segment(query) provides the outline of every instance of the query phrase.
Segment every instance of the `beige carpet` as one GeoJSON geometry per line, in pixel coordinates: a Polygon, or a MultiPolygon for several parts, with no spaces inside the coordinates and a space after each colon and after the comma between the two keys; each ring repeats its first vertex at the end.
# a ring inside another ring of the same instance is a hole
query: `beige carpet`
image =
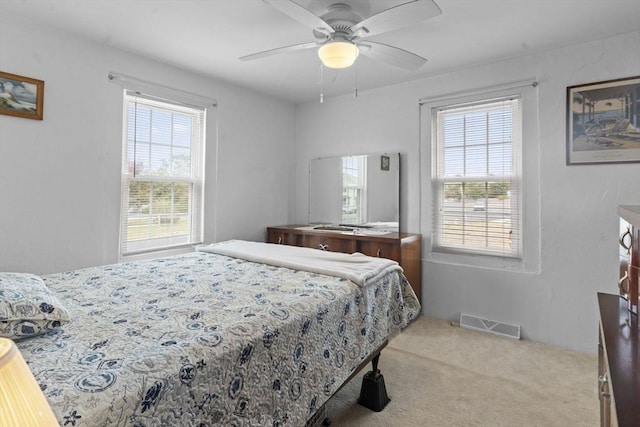
{"type": "Polygon", "coordinates": [[[432,426],[436,427],[493,426],[523,426],[566,427],[597,426],[599,422],[597,387],[597,357],[525,340],[520,341],[452,326],[444,321],[421,317],[392,340],[381,356],[379,367],[384,376],[388,394],[392,400],[382,412],[376,413],[357,404],[363,371],[327,404],[327,411],[333,426],[432,426]]]}

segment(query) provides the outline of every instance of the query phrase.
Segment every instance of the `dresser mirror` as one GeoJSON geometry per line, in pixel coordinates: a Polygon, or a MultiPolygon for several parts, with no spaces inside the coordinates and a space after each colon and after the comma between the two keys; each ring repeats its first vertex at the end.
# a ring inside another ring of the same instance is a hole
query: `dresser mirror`
{"type": "Polygon", "coordinates": [[[399,232],[400,180],[400,153],[384,153],[335,157],[330,157],[311,159],[309,167],[309,224],[314,225],[318,228],[332,229],[348,231],[353,229],[362,230],[393,232],[399,232]]]}

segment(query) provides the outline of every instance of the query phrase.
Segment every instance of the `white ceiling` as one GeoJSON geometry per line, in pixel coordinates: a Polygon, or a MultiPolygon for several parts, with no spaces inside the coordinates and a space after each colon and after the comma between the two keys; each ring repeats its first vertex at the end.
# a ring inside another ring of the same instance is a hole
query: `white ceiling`
{"type": "MultiPolygon", "coordinates": [[[[260,0],[0,0],[3,19],[9,14],[20,15],[94,40],[99,43],[139,54],[208,76],[242,85],[298,103],[319,98],[321,69],[315,50],[300,51],[248,62],[238,60],[240,56],[287,45],[314,41],[311,30],[260,0]]],[[[441,15],[419,24],[371,37],[373,40],[403,48],[427,58],[428,62],[419,71],[407,71],[360,55],[356,67],[340,71],[324,69],[322,76],[324,96],[332,96],[352,92],[356,83],[359,91],[446,72],[453,69],[534,53],[554,48],[640,30],[640,0],[436,0],[442,11],[441,15]]],[[[370,5],[374,12],[409,0],[338,0],[361,8],[370,5]]],[[[298,0],[300,4],[320,15],[330,0],[298,0]]]]}

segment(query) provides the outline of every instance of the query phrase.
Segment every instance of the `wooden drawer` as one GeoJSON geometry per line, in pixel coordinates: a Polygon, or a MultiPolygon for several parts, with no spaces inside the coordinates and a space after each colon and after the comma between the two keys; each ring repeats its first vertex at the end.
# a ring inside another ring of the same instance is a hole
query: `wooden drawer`
{"type": "Polygon", "coordinates": [[[274,229],[268,229],[267,236],[267,242],[272,243],[290,245],[296,245],[296,235],[285,232],[280,230],[274,229]]]}
{"type": "Polygon", "coordinates": [[[386,258],[394,260],[400,263],[401,262],[400,253],[400,245],[397,243],[383,243],[375,241],[360,241],[358,251],[364,254],[369,256],[386,258]]]}
{"type": "Polygon", "coordinates": [[[357,242],[351,239],[342,239],[334,237],[317,235],[305,235],[302,239],[301,245],[312,248],[336,252],[351,253],[356,252],[357,242]]]}

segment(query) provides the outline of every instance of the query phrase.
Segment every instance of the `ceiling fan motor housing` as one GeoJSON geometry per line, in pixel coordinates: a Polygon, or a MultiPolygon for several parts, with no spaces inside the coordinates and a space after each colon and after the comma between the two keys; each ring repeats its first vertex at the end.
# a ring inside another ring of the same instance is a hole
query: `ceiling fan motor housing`
{"type": "Polygon", "coordinates": [[[321,31],[313,29],[313,33],[316,38],[320,40],[341,38],[346,41],[352,41],[355,37],[352,28],[354,25],[362,21],[362,18],[352,10],[351,6],[341,3],[336,3],[328,7],[326,13],[321,16],[321,19],[331,26],[334,30],[334,34],[328,35],[321,31]]]}

